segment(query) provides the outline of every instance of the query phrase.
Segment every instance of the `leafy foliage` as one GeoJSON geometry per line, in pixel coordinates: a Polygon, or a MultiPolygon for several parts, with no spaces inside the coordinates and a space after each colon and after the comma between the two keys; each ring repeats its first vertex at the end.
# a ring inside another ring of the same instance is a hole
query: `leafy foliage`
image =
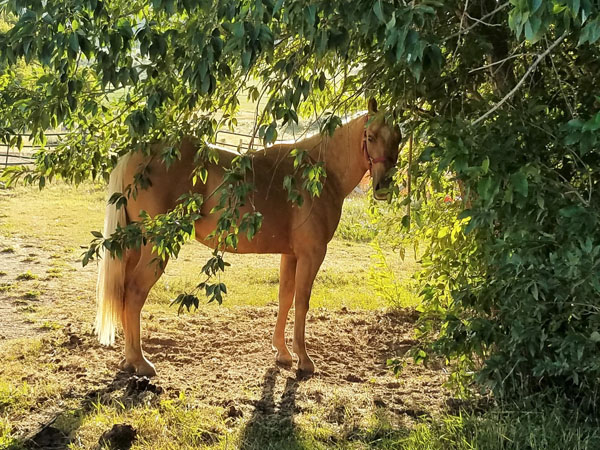
{"type": "MultiPolygon", "coordinates": [[[[598,46],[584,45],[588,20],[599,12],[590,4],[547,2],[516,2],[506,22],[497,19],[494,34],[514,35],[501,55],[495,52],[505,45],[490,40],[492,65],[496,59],[499,69],[491,69],[488,77],[469,76],[471,87],[457,95],[453,113],[443,113],[444,103],[431,103],[426,117],[414,125],[420,159],[410,167],[414,182],[410,232],[404,227],[403,238],[425,243],[422,271],[419,278],[426,309],[421,330],[434,341],[431,348],[452,360],[455,371],[451,381],[462,387],[473,375],[499,395],[513,395],[557,385],[585,401],[585,393],[594,392],[600,368],[597,347],[600,236],[597,232],[599,199],[597,174],[600,168],[596,135],[599,105],[595,85],[589,83],[600,57],[598,46]],[[533,72],[528,71],[536,56],[551,45],[546,39],[562,40],[564,30],[573,30],[558,50],[546,57],[533,72]],[[471,120],[485,114],[491,103],[509,99],[510,107],[499,108],[484,121],[471,120]],[[513,95],[520,79],[532,73],[523,92],[513,95]],[[519,61],[519,52],[535,57],[519,61]],[[526,42],[518,41],[524,32],[526,42]]],[[[476,67],[471,53],[481,42],[464,41],[447,58],[453,57],[455,79],[467,81],[466,74],[482,72],[491,66],[476,67]]],[[[398,203],[399,215],[404,214],[404,206],[398,203]]],[[[491,33],[491,28],[476,36],[491,33]]]]}
{"type": "Polygon", "coordinates": [[[284,176],[283,186],[288,193],[288,200],[302,207],[305,198],[301,195],[303,191],[307,193],[312,197],[319,197],[323,188],[323,183],[326,177],[324,162],[320,161],[315,162],[311,160],[307,150],[293,149],[289,156],[294,159],[293,163],[294,173],[284,176]],[[297,186],[297,178],[301,179],[301,190],[297,186]]]}

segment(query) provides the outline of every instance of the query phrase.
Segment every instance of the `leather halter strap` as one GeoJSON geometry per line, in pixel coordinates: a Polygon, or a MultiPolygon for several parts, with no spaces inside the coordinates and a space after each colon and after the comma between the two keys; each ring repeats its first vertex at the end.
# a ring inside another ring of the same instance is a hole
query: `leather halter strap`
{"type": "MultiPolygon", "coordinates": [[[[363,136],[362,144],[362,148],[364,156],[368,163],[369,167],[369,174],[371,174],[371,171],[374,164],[382,163],[386,162],[389,158],[385,157],[385,156],[374,158],[369,154],[367,146],[367,129],[365,128],[363,136]]],[[[367,116],[365,126],[369,119],[368,114],[367,116]]]]}

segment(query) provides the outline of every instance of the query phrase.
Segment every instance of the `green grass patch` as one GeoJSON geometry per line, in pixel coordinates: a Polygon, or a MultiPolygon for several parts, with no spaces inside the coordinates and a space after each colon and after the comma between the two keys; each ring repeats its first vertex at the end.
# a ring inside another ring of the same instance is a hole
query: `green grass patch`
{"type": "Polygon", "coordinates": [[[360,196],[352,196],[344,200],[342,216],[334,237],[353,242],[360,242],[364,243],[371,242],[377,236],[378,232],[377,225],[373,223],[371,218],[368,213],[369,203],[369,197],[365,195],[360,196]]]}
{"type": "Polygon", "coordinates": [[[46,320],[40,326],[41,329],[46,330],[57,330],[63,328],[63,326],[57,322],[46,320]]]}
{"type": "Polygon", "coordinates": [[[458,415],[446,415],[432,421],[419,424],[403,443],[403,448],[409,449],[436,450],[454,449],[459,450],[471,450],[475,449],[488,450],[524,449],[533,450],[560,450],[567,449],[590,450],[600,448],[600,423],[597,418],[578,410],[574,405],[569,405],[564,401],[551,399],[541,395],[516,403],[504,404],[483,413],[464,412],[458,415]]]}
{"type": "Polygon", "coordinates": [[[41,292],[36,290],[30,290],[32,291],[27,291],[24,295],[23,293],[23,298],[30,300],[36,300],[40,298],[41,292]]]}
{"type": "Polygon", "coordinates": [[[33,391],[30,385],[26,382],[16,385],[9,381],[0,379],[0,414],[6,412],[9,407],[13,407],[23,402],[33,391]]]}
{"type": "Polygon", "coordinates": [[[5,247],[0,250],[0,253],[15,253],[15,249],[12,247],[5,247]]]}
{"type": "Polygon", "coordinates": [[[61,182],[57,182],[47,186],[41,191],[35,187],[23,186],[18,186],[0,194],[0,204],[3,211],[7,211],[7,216],[0,219],[4,231],[25,238],[36,238],[41,239],[47,244],[78,249],[80,245],[86,245],[93,239],[89,231],[102,229],[105,206],[105,186],[101,184],[86,183],[76,187],[61,182]]]}
{"type": "Polygon", "coordinates": [[[15,284],[11,283],[6,283],[6,282],[4,283],[0,283],[0,293],[3,292],[7,292],[15,288],[15,284]]]}
{"type": "Polygon", "coordinates": [[[51,267],[46,270],[47,274],[46,279],[50,279],[61,278],[64,276],[63,271],[63,269],[58,267],[51,267]]]}
{"type": "Polygon", "coordinates": [[[98,436],[112,427],[113,423],[130,423],[136,428],[138,437],[135,443],[135,448],[146,449],[176,449],[210,448],[220,443],[227,432],[227,428],[223,418],[223,408],[206,405],[200,405],[189,400],[183,394],[177,399],[164,399],[152,401],[148,404],[129,408],[118,402],[112,402],[105,404],[99,402],[95,403],[92,412],[83,419],[81,425],[75,433],[78,444],[72,444],[72,448],[92,448],[98,441],[98,436]]]}
{"type": "Polygon", "coordinates": [[[38,276],[34,274],[29,271],[28,271],[18,275],[16,278],[17,280],[22,281],[34,280],[38,278],[38,276]]]}
{"type": "Polygon", "coordinates": [[[4,271],[0,271],[0,276],[6,276],[7,274],[8,273],[4,271]]]}
{"type": "Polygon", "coordinates": [[[5,417],[0,417],[0,449],[5,449],[10,450],[20,448],[22,448],[15,437],[12,432],[12,427],[9,421],[5,417]]]}

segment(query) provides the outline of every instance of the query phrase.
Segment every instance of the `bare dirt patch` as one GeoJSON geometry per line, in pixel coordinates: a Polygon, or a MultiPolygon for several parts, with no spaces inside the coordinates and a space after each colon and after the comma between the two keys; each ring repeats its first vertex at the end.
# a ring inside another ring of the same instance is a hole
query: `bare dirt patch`
{"type": "MultiPolygon", "coordinates": [[[[277,310],[275,302],[263,307],[206,307],[193,314],[177,316],[157,304],[144,313],[143,343],[147,357],[156,365],[158,376],[150,381],[161,389],[156,392],[132,393],[130,374],[120,373],[116,367],[121,357],[122,340],[118,340],[114,348],[100,347],[92,332],[94,267],[69,273],[61,277],[48,277],[48,267],[53,251],[24,245],[21,241],[11,239],[12,252],[0,253],[0,269],[6,272],[0,282],[14,282],[19,274],[29,271],[36,279],[18,283],[46,283],[37,302],[46,309],[43,319],[58,325],[52,330],[39,328],[39,313],[33,321],[18,308],[25,287],[0,293],[0,351],[17,361],[24,361],[20,381],[36,387],[52,382],[51,394],[35,391],[27,411],[8,410],[8,419],[13,427],[13,433],[31,443],[48,438],[48,431],[69,416],[70,425],[61,427],[60,441],[73,440],[84,417],[92,411],[94,402],[118,401],[126,406],[149,400],[146,396],[177,399],[181,394],[201,405],[222,408],[225,419],[234,428],[243,424],[241,442],[259,442],[267,430],[293,430],[320,417],[330,426],[344,430],[345,439],[352,439],[359,434],[360,419],[372,415],[399,429],[409,428],[417,421],[434,415],[443,408],[447,397],[442,385],[446,378],[444,368],[430,368],[408,362],[399,377],[395,377],[386,365],[387,358],[400,357],[414,344],[414,325],[417,315],[414,311],[366,311],[314,309],[309,312],[307,327],[307,347],[317,367],[316,375],[308,379],[298,379],[294,370],[276,367],[270,343],[277,310]],[[24,337],[41,340],[41,347],[32,361],[10,346],[24,337]]],[[[75,256],[63,260],[63,270],[75,267],[75,256]]],[[[0,377],[9,375],[10,367],[0,367],[0,377]]],[[[218,434],[206,436],[207,445],[219,438],[218,434]]],[[[291,319],[288,323],[288,337],[293,327],[291,319]]],[[[249,444],[246,448],[260,448],[249,444]]]]}
{"type": "MultiPolygon", "coordinates": [[[[60,284],[58,270],[48,264],[52,260],[53,253],[39,245],[16,238],[1,237],[0,242],[0,339],[13,339],[30,336],[36,333],[35,324],[29,317],[27,313],[52,304],[52,293],[57,291],[60,284]]],[[[71,261],[63,262],[65,270],[70,271],[74,270],[71,261]]]]}
{"type": "MultiPolygon", "coordinates": [[[[318,310],[312,313],[308,326],[309,350],[318,368],[315,376],[306,380],[297,379],[295,371],[276,367],[270,342],[276,307],[240,307],[232,309],[218,308],[208,315],[200,314],[182,319],[175,330],[146,332],[144,341],[147,355],[157,366],[158,374],[151,382],[161,387],[161,395],[176,399],[182,392],[202,403],[223,407],[231,421],[247,420],[246,433],[259,433],[262,426],[289,426],[295,420],[302,421],[302,416],[320,409],[330,422],[339,426],[347,426],[351,416],[377,410],[389,423],[409,428],[417,419],[434,415],[442,408],[447,397],[442,388],[445,372],[407,363],[400,377],[395,377],[385,365],[388,358],[402,355],[413,343],[414,313],[359,312],[318,310]]],[[[21,435],[35,435],[40,426],[61,414],[60,404],[67,399],[76,400],[85,409],[86,402],[99,396],[107,401],[111,396],[126,404],[131,398],[130,375],[117,372],[120,350],[100,347],[91,334],[70,325],[64,329],[62,342],[48,341],[48,346],[55,350],[40,356],[40,363],[50,363],[55,369],[46,375],[55,378],[62,387],[57,398],[41,400],[26,416],[20,418],[18,427],[21,435]]]]}

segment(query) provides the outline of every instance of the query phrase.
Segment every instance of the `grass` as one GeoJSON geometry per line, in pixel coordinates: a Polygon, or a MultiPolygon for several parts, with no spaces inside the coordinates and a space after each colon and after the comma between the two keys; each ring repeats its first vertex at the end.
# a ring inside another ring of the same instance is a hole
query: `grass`
{"type": "Polygon", "coordinates": [[[10,283],[0,283],[0,293],[5,292],[7,292],[13,289],[14,289],[15,285],[16,284],[10,283]]]}
{"type": "Polygon", "coordinates": [[[574,406],[564,399],[551,394],[539,394],[519,401],[502,404],[482,413],[463,411],[457,415],[447,415],[437,420],[420,424],[413,430],[404,443],[404,449],[443,450],[451,448],[458,450],[503,450],[507,449],[524,450],[560,450],[565,449],[590,450],[600,448],[600,429],[598,419],[591,420],[589,416],[581,415],[574,406]]]}
{"type": "Polygon", "coordinates": [[[40,298],[41,292],[36,290],[30,290],[32,291],[28,291],[22,296],[25,298],[29,300],[36,300],[40,298]]]}
{"type": "Polygon", "coordinates": [[[351,196],[345,200],[343,208],[343,214],[335,234],[337,238],[352,242],[360,242],[367,243],[373,241],[378,233],[377,227],[372,221],[367,210],[371,201],[368,196],[351,196]]]}
{"type": "Polygon", "coordinates": [[[80,246],[88,244],[92,237],[89,231],[102,229],[104,209],[105,188],[103,185],[87,184],[77,188],[63,183],[57,182],[45,189],[31,195],[32,187],[17,186],[9,191],[0,191],[0,203],[3,211],[7,211],[7,217],[0,219],[2,225],[0,233],[7,235],[16,235],[29,239],[33,238],[42,239],[46,245],[56,245],[70,253],[80,246]]]}
{"type": "Polygon", "coordinates": [[[59,278],[63,277],[63,269],[56,267],[51,267],[46,270],[47,276],[46,278],[49,279],[55,278],[59,278]]]}
{"type": "Polygon", "coordinates": [[[20,274],[15,278],[20,281],[25,281],[34,280],[38,278],[38,276],[34,274],[29,271],[27,271],[20,274]]]}
{"type": "Polygon", "coordinates": [[[64,326],[54,321],[45,320],[39,327],[43,330],[58,330],[62,328],[64,326]]]}
{"type": "MultiPolygon", "coordinates": [[[[321,416],[326,419],[297,421],[285,411],[269,419],[253,416],[231,421],[224,407],[200,403],[195,396],[181,393],[176,399],[165,399],[149,396],[145,402],[132,406],[113,399],[96,398],[87,410],[68,409],[53,424],[64,432],[76,435],[77,439],[69,448],[78,449],[94,447],[100,434],[116,423],[134,424],[140,438],[134,443],[134,449],[227,449],[236,448],[248,450],[279,449],[335,449],[476,450],[566,450],[592,450],[600,448],[600,425],[573,413],[573,409],[565,401],[553,402],[547,397],[537,396],[520,402],[494,407],[484,412],[463,411],[421,421],[413,428],[391,427],[384,412],[376,409],[362,421],[357,421],[355,408],[345,399],[335,400],[320,411],[311,411],[315,418],[321,416]]],[[[26,385],[20,388],[0,385],[0,406],[3,400],[9,409],[31,397],[31,387],[26,385]]],[[[9,435],[5,424],[4,439],[9,435]]],[[[4,430],[0,422],[0,434],[4,430]]]]}

